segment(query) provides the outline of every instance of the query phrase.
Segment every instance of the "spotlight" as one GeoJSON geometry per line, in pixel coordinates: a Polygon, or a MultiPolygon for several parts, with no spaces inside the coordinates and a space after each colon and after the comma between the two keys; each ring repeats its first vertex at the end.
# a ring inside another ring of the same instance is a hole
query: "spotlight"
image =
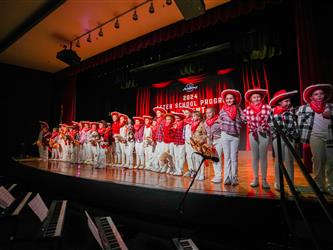
{"type": "Polygon", "coordinates": [[[153,2],[151,2],[149,9],[149,13],[153,14],[154,13],[154,9],[153,2]]]}
{"type": "Polygon", "coordinates": [[[135,9],[132,17],[132,18],[135,22],[136,21],[138,20],[138,16],[136,11],[135,9]]]}
{"type": "Polygon", "coordinates": [[[172,0],[166,0],[166,5],[171,5],[172,4],[172,0]]]}
{"type": "Polygon", "coordinates": [[[115,24],[114,23],[114,28],[119,29],[120,27],[120,25],[117,17],[115,24]]]}
{"type": "Polygon", "coordinates": [[[102,27],[101,27],[98,34],[100,37],[103,37],[103,32],[102,27]]]}
{"type": "Polygon", "coordinates": [[[92,42],[90,32],[89,34],[86,41],[90,43],[92,42]]]}
{"type": "Polygon", "coordinates": [[[80,42],[81,41],[77,40],[76,45],[76,47],[80,48],[81,46],[80,47],[80,42]]]}

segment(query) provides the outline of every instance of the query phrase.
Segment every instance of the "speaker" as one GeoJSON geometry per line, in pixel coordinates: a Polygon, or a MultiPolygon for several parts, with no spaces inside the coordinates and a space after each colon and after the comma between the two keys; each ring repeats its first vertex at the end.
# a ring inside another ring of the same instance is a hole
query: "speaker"
{"type": "Polygon", "coordinates": [[[205,4],[203,0],[175,0],[175,2],[178,8],[182,14],[185,20],[189,20],[205,13],[205,4]]]}

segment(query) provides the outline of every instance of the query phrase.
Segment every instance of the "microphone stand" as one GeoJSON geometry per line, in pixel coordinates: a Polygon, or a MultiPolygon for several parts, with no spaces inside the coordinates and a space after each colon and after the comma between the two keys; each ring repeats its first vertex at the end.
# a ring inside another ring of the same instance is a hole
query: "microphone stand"
{"type": "Polygon", "coordinates": [[[192,180],[189,186],[183,196],[182,199],[179,204],[176,211],[177,211],[179,223],[178,222],[179,232],[179,238],[177,239],[181,239],[181,232],[182,220],[182,216],[184,213],[184,204],[190,190],[196,178],[196,177],[202,166],[204,161],[208,158],[204,157],[203,157],[199,166],[197,170],[196,170],[192,180]]]}

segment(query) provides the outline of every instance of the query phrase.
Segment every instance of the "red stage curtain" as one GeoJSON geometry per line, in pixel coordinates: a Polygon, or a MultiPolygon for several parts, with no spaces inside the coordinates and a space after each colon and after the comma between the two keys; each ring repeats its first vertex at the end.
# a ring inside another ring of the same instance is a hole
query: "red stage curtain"
{"type": "Polygon", "coordinates": [[[156,44],[178,38],[190,33],[212,26],[219,22],[226,22],[230,19],[239,17],[239,16],[248,14],[253,11],[264,9],[268,5],[275,2],[271,0],[250,0],[246,1],[238,0],[234,0],[219,7],[209,10],[206,14],[192,20],[186,21],[184,20],[155,31],[119,46],[111,49],[90,59],[86,60],[77,66],[68,68],[58,73],[61,75],[67,75],[76,74],[98,66],[132,53],[156,44]]]}
{"type": "Polygon", "coordinates": [[[164,88],[169,86],[172,82],[173,81],[167,81],[163,82],[157,83],[150,85],[154,88],[164,88]]]}
{"type": "MultiPolygon", "coordinates": [[[[243,64],[242,69],[242,77],[244,89],[244,95],[247,90],[255,88],[260,88],[269,90],[270,88],[269,79],[268,79],[266,67],[265,62],[261,61],[254,61],[256,62],[251,62],[243,64]]],[[[248,136],[247,135],[246,142],[246,150],[250,150],[250,145],[248,136]]],[[[268,91],[268,95],[266,101],[268,104],[270,100],[270,94],[268,91]]],[[[249,135],[249,132],[247,127],[246,130],[246,134],[249,135]]],[[[246,105],[248,104],[244,103],[246,107],[246,105]]]]}
{"type": "Polygon", "coordinates": [[[150,91],[151,87],[149,86],[144,86],[146,87],[142,87],[138,88],[137,92],[136,107],[136,115],[139,116],[145,115],[149,115],[151,111],[150,102],[150,91]]]}
{"type": "Polygon", "coordinates": [[[69,124],[76,119],[76,75],[69,77],[65,80],[61,80],[61,81],[64,85],[64,89],[62,98],[61,102],[62,110],[62,121],[59,122],[61,122],[69,124]]]}
{"type": "Polygon", "coordinates": [[[200,83],[204,80],[207,75],[208,74],[202,74],[200,75],[194,76],[190,76],[177,79],[180,83],[185,84],[190,84],[188,83],[196,84],[200,83]]]}

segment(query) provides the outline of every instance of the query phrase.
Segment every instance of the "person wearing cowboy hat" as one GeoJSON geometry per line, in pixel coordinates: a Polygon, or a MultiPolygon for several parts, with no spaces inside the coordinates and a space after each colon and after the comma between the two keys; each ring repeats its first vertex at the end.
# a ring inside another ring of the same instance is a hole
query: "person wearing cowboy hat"
{"type": "MultiPolygon", "coordinates": [[[[272,121],[275,120],[281,129],[285,134],[290,142],[294,147],[296,142],[299,141],[299,134],[296,117],[291,106],[291,97],[299,92],[296,90],[288,92],[284,89],[275,93],[269,104],[272,108],[270,116],[270,123],[272,138],[272,142],[274,151],[276,155],[275,160],[274,166],[275,170],[275,179],[274,188],[278,191],[280,190],[279,167],[279,163],[277,155],[278,154],[277,139],[277,132],[272,121]]],[[[281,143],[282,159],[285,163],[290,179],[294,182],[294,160],[293,156],[283,139],[281,139],[281,143]]]]}
{"type": "Polygon", "coordinates": [[[174,144],[173,149],[174,147],[175,165],[175,171],[172,175],[179,176],[183,175],[183,171],[185,160],[185,145],[184,128],[185,124],[184,120],[185,116],[183,113],[173,111],[171,112],[174,116],[175,120],[173,125],[174,131],[174,138],[173,142],[174,144]]]}
{"type": "Polygon", "coordinates": [[[194,152],[193,148],[192,148],[190,143],[190,139],[192,135],[191,128],[192,119],[192,115],[194,111],[194,109],[190,107],[186,107],[182,108],[182,112],[183,112],[185,117],[184,120],[185,125],[184,128],[185,149],[185,156],[188,168],[188,170],[184,175],[184,176],[189,177],[194,175],[193,161],[191,157],[194,152]]]}
{"type": "Polygon", "coordinates": [[[126,149],[127,136],[127,132],[128,116],[125,114],[119,114],[120,127],[119,131],[119,135],[118,139],[120,147],[120,153],[121,157],[119,167],[125,167],[126,159],[126,152],[125,147],[126,149]]]}
{"type": "Polygon", "coordinates": [[[144,118],[144,125],[145,123],[144,130],[144,145],[145,165],[145,169],[148,170],[152,170],[153,164],[152,166],[153,158],[153,148],[154,144],[153,137],[153,133],[151,125],[152,123],[153,117],[148,115],[143,115],[142,118],[144,118]]]}
{"type": "Polygon", "coordinates": [[[153,119],[156,121],[156,125],[154,129],[154,138],[156,142],[155,150],[153,160],[154,158],[153,166],[153,170],[158,173],[161,169],[161,167],[159,163],[159,159],[161,155],[164,151],[164,145],[163,138],[164,136],[163,131],[163,127],[165,122],[164,115],[164,114],[168,112],[163,108],[161,107],[154,107],[153,110],[157,116],[153,119]]]}
{"type": "Polygon", "coordinates": [[[245,100],[248,104],[244,111],[245,119],[250,133],[249,136],[252,155],[252,165],[254,174],[254,178],[250,185],[251,187],[255,187],[259,186],[259,162],[260,162],[262,182],[262,189],[271,189],[267,181],[267,154],[269,142],[270,132],[269,120],[270,114],[271,109],[269,105],[264,103],[264,100],[267,94],[267,89],[249,89],[245,94],[245,100]]]}
{"type": "Polygon", "coordinates": [[[145,162],[144,161],[144,147],[143,143],[144,127],[144,120],[143,118],[139,116],[135,116],[134,118],[133,116],[134,124],[134,132],[135,144],[136,160],[136,164],[134,167],[134,168],[143,169],[144,167],[145,162]]]}
{"type": "Polygon", "coordinates": [[[49,131],[49,126],[47,122],[43,121],[39,121],[40,125],[40,129],[37,142],[36,143],[38,147],[39,156],[41,160],[48,160],[48,155],[49,155],[48,151],[49,139],[51,137],[51,133],[49,131]]]}
{"type": "MultiPolygon", "coordinates": [[[[221,139],[224,158],[224,185],[238,185],[238,149],[240,138],[240,131],[244,119],[242,110],[238,107],[241,101],[241,96],[240,92],[234,89],[224,89],[221,94],[223,104],[222,108],[219,113],[219,117],[221,128],[221,139]]],[[[214,182],[217,183],[221,182],[221,177],[214,176],[214,182]]]]}
{"type": "Polygon", "coordinates": [[[222,156],[222,149],[221,134],[221,130],[219,116],[216,112],[216,110],[215,106],[209,106],[206,110],[206,119],[204,123],[204,127],[207,133],[207,135],[208,145],[212,145],[215,150],[219,159],[219,161],[217,162],[213,162],[214,176],[211,181],[211,182],[216,183],[220,183],[222,179],[222,160],[221,162],[222,156]]]}
{"type": "Polygon", "coordinates": [[[162,173],[173,174],[175,169],[174,168],[175,159],[174,150],[174,135],[175,137],[174,121],[175,119],[173,114],[171,113],[166,113],[165,115],[164,113],[165,122],[163,125],[163,140],[164,146],[163,153],[166,153],[165,152],[170,155],[169,156],[168,164],[164,164],[166,163],[164,161],[160,161],[161,169],[160,168],[160,173],[162,173]]]}
{"type": "Polygon", "coordinates": [[[120,165],[121,155],[120,143],[117,137],[119,134],[120,130],[120,126],[119,117],[120,113],[116,111],[110,112],[110,114],[112,118],[113,124],[112,122],[111,128],[113,137],[112,146],[112,152],[114,153],[113,158],[113,165],[120,165]]]}
{"type": "Polygon", "coordinates": [[[313,173],[314,179],[321,190],[324,191],[326,183],[327,185],[327,192],[333,195],[333,104],[327,102],[330,100],[332,93],[332,84],[315,84],[306,88],[303,93],[303,99],[306,104],[299,107],[296,113],[298,117],[298,124],[300,132],[300,142],[303,143],[310,144],[312,154],[313,168],[313,173]]]}

